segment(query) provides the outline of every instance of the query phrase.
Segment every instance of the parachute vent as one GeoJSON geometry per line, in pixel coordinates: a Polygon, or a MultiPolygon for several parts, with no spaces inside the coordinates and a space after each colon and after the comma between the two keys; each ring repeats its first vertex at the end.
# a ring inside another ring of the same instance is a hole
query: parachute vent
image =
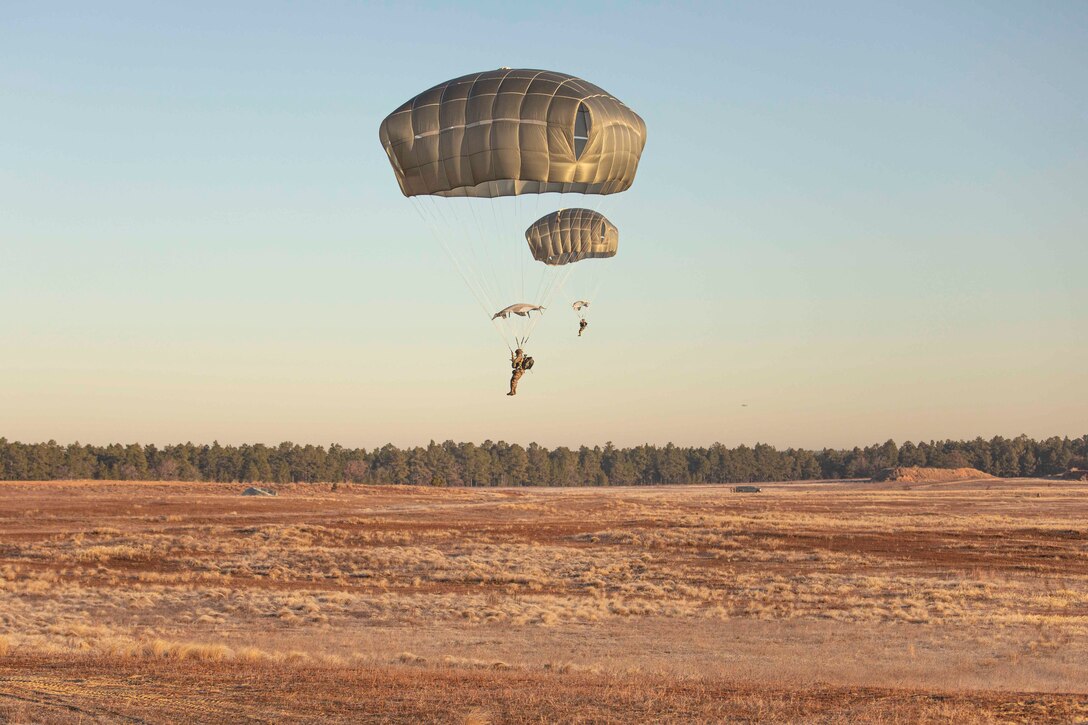
{"type": "Polygon", "coordinates": [[[588,141],[591,121],[589,111],[585,104],[580,103],[576,115],[574,131],[574,143],[575,159],[579,159],[583,152],[588,141]]]}

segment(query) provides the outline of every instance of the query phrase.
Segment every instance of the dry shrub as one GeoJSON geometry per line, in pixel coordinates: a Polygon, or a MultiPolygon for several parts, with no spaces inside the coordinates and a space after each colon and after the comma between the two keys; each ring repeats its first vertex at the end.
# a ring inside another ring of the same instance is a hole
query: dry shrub
{"type": "Polygon", "coordinates": [[[220,644],[203,644],[197,643],[175,642],[159,639],[155,639],[143,646],[142,652],[145,656],[164,659],[190,660],[218,662],[230,658],[233,654],[229,648],[220,644]]]}
{"type": "Polygon", "coordinates": [[[289,659],[252,647],[245,647],[235,650],[224,644],[180,641],[176,641],[159,638],[148,640],[135,640],[124,637],[102,637],[94,640],[82,640],[74,644],[77,648],[101,654],[130,659],[153,659],[206,662],[217,662],[236,661],[250,663],[279,661],[289,659]]]}
{"type": "Polygon", "coordinates": [[[471,658],[458,657],[450,655],[446,655],[441,658],[441,664],[447,667],[471,669],[509,670],[514,668],[511,665],[502,661],[490,661],[471,658]]]}
{"type": "Polygon", "coordinates": [[[491,725],[492,721],[491,717],[486,711],[479,709],[475,709],[466,714],[462,722],[463,725],[491,725]]]}

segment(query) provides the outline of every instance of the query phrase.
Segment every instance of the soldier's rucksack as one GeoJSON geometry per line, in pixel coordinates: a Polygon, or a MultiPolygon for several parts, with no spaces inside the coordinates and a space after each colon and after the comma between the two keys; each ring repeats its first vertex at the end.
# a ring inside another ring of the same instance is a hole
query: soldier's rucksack
{"type": "Polygon", "coordinates": [[[525,356],[522,366],[524,370],[529,370],[533,367],[534,363],[534,359],[530,356],[525,356]]]}

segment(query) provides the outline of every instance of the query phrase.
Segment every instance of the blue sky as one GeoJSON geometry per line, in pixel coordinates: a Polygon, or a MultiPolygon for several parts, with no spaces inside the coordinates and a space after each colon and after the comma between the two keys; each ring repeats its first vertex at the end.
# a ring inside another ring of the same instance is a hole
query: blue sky
{"type": "Polygon", "coordinates": [[[997,434],[1083,434],[1088,428],[1088,77],[1088,7],[1082,3],[943,3],[709,4],[477,3],[468,8],[406,3],[54,4],[7,2],[0,11],[0,435],[22,440],[290,440],[365,445],[487,438],[550,444],[668,442],[823,446],[997,434]],[[504,396],[506,354],[431,235],[399,191],[376,136],[380,119],[413,94],[456,75],[505,65],[553,69],[586,77],[622,99],[646,119],[649,139],[634,188],[608,201],[607,214],[621,229],[620,253],[610,264],[587,337],[578,341],[571,313],[544,318],[531,351],[539,362],[514,401],[504,396]]]}

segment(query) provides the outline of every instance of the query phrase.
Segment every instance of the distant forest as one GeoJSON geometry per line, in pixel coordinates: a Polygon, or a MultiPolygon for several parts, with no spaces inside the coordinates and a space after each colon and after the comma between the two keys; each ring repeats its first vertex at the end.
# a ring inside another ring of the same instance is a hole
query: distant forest
{"type": "Polygon", "coordinates": [[[777,449],[767,444],[730,448],[717,444],[707,447],[656,446],[555,448],[487,441],[482,444],[448,442],[404,449],[389,445],[373,449],[293,444],[197,445],[190,443],[162,446],[134,444],[92,445],[12,442],[0,437],[0,480],[102,479],[111,480],[169,480],[227,482],[340,482],[450,486],[587,486],[749,482],[868,477],[887,467],[901,466],[973,467],[1000,477],[1041,476],[1059,473],[1088,459],[1088,434],[1076,439],[1053,437],[1038,441],[1022,435],[1011,439],[999,437],[966,441],[888,442],[847,450],[777,449]]]}

